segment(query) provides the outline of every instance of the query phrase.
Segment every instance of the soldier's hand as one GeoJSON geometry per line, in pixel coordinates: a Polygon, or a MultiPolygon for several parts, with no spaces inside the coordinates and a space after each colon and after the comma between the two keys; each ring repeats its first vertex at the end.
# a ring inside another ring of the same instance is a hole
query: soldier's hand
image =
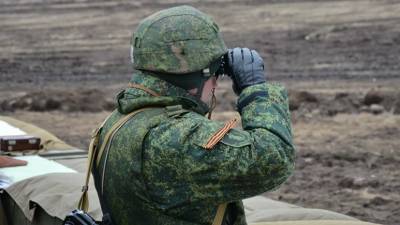
{"type": "Polygon", "coordinates": [[[228,74],[231,78],[233,82],[233,88],[234,92],[238,95],[242,92],[243,89],[249,86],[267,82],[264,73],[264,64],[263,60],[255,50],[251,50],[247,48],[235,48],[228,50],[228,65],[230,69],[228,72],[228,74]]]}

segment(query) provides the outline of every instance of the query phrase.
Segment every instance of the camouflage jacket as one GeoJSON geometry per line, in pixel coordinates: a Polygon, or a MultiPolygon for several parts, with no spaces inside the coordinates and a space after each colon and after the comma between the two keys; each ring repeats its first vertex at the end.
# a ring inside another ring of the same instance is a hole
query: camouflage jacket
{"type": "Polygon", "coordinates": [[[157,98],[140,88],[127,88],[117,96],[118,107],[107,120],[100,135],[100,143],[111,126],[125,114],[146,107],[151,107],[137,114],[118,130],[102,157],[100,163],[93,172],[102,207],[111,217],[114,225],[187,225],[212,224],[219,203],[229,202],[225,220],[235,221],[229,224],[241,225],[246,224],[243,207],[241,200],[276,188],[286,180],[294,169],[294,148],[292,142],[291,125],[286,91],[282,86],[269,84],[259,84],[244,89],[238,99],[243,129],[232,129],[217,143],[209,150],[203,146],[223,127],[225,123],[209,120],[204,116],[208,110],[207,106],[183,90],[157,78],[138,72],[132,78],[131,83],[139,84],[160,94],[157,98]],[[173,113],[169,113],[171,108],[173,113]]]}

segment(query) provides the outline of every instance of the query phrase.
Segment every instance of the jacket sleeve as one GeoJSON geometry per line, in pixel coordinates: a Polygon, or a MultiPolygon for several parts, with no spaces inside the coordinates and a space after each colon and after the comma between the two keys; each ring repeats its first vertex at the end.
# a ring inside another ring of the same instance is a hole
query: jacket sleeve
{"type": "MultiPolygon", "coordinates": [[[[286,180],[292,172],[294,167],[294,147],[292,141],[291,125],[288,104],[288,99],[286,91],[281,85],[259,84],[244,89],[238,100],[238,109],[241,115],[243,129],[232,129],[211,149],[202,148],[209,139],[211,135],[221,128],[221,123],[210,121],[201,116],[196,117],[190,114],[178,122],[172,124],[167,128],[157,128],[163,130],[169,130],[169,134],[153,132],[153,134],[158,136],[159,143],[153,143],[153,147],[163,145],[158,151],[158,155],[148,156],[154,159],[164,158],[164,163],[149,162],[147,168],[153,170],[149,178],[149,187],[155,187],[160,183],[164,189],[171,189],[171,196],[156,196],[156,198],[172,198],[175,193],[185,193],[191,202],[229,202],[253,196],[276,188],[286,180]],[[159,167],[158,171],[152,167],[159,167]]],[[[154,194],[158,190],[150,188],[154,194]]]]}

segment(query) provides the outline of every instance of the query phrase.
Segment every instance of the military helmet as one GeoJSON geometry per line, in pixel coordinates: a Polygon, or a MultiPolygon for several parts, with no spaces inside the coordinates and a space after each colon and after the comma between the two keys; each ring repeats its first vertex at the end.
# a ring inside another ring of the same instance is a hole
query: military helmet
{"type": "Polygon", "coordinates": [[[160,11],[144,19],[139,25],[132,37],[131,42],[131,58],[135,69],[170,74],[187,74],[205,69],[209,67],[211,63],[218,59],[228,51],[222,38],[218,27],[211,17],[192,7],[188,6],[179,6],[160,11]]]}

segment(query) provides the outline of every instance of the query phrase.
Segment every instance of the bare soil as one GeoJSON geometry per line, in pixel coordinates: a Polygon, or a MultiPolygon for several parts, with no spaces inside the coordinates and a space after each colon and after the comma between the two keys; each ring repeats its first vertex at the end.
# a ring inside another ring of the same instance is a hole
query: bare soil
{"type": "MultiPolygon", "coordinates": [[[[70,144],[82,148],[87,148],[90,133],[114,107],[113,97],[126,85],[132,71],[129,61],[129,42],[131,33],[142,18],[158,10],[180,4],[190,4],[212,15],[220,27],[228,46],[244,46],[257,49],[266,61],[268,82],[278,81],[286,85],[289,90],[290,103],[297,153],[296,172],[279,190],[265,194],[270,197],[307,207],[322,208],[343,213],[368,221],[391,225],[400,224],[400,146],[400,2],[395,0],[369,0],[347,1],[319,0],[257,0],[239,1],[232,0],[202,1],[173,0],[127,1],[63,0],[0,0],[0,113],[36,124],[52,132],[70,144]]],[[[230,81],[226,77],[220,82],[217,96],[220,102],[213,119],[226,120],[239,114],[234,112],[236,99],[230,88],[230,81]]]]}

